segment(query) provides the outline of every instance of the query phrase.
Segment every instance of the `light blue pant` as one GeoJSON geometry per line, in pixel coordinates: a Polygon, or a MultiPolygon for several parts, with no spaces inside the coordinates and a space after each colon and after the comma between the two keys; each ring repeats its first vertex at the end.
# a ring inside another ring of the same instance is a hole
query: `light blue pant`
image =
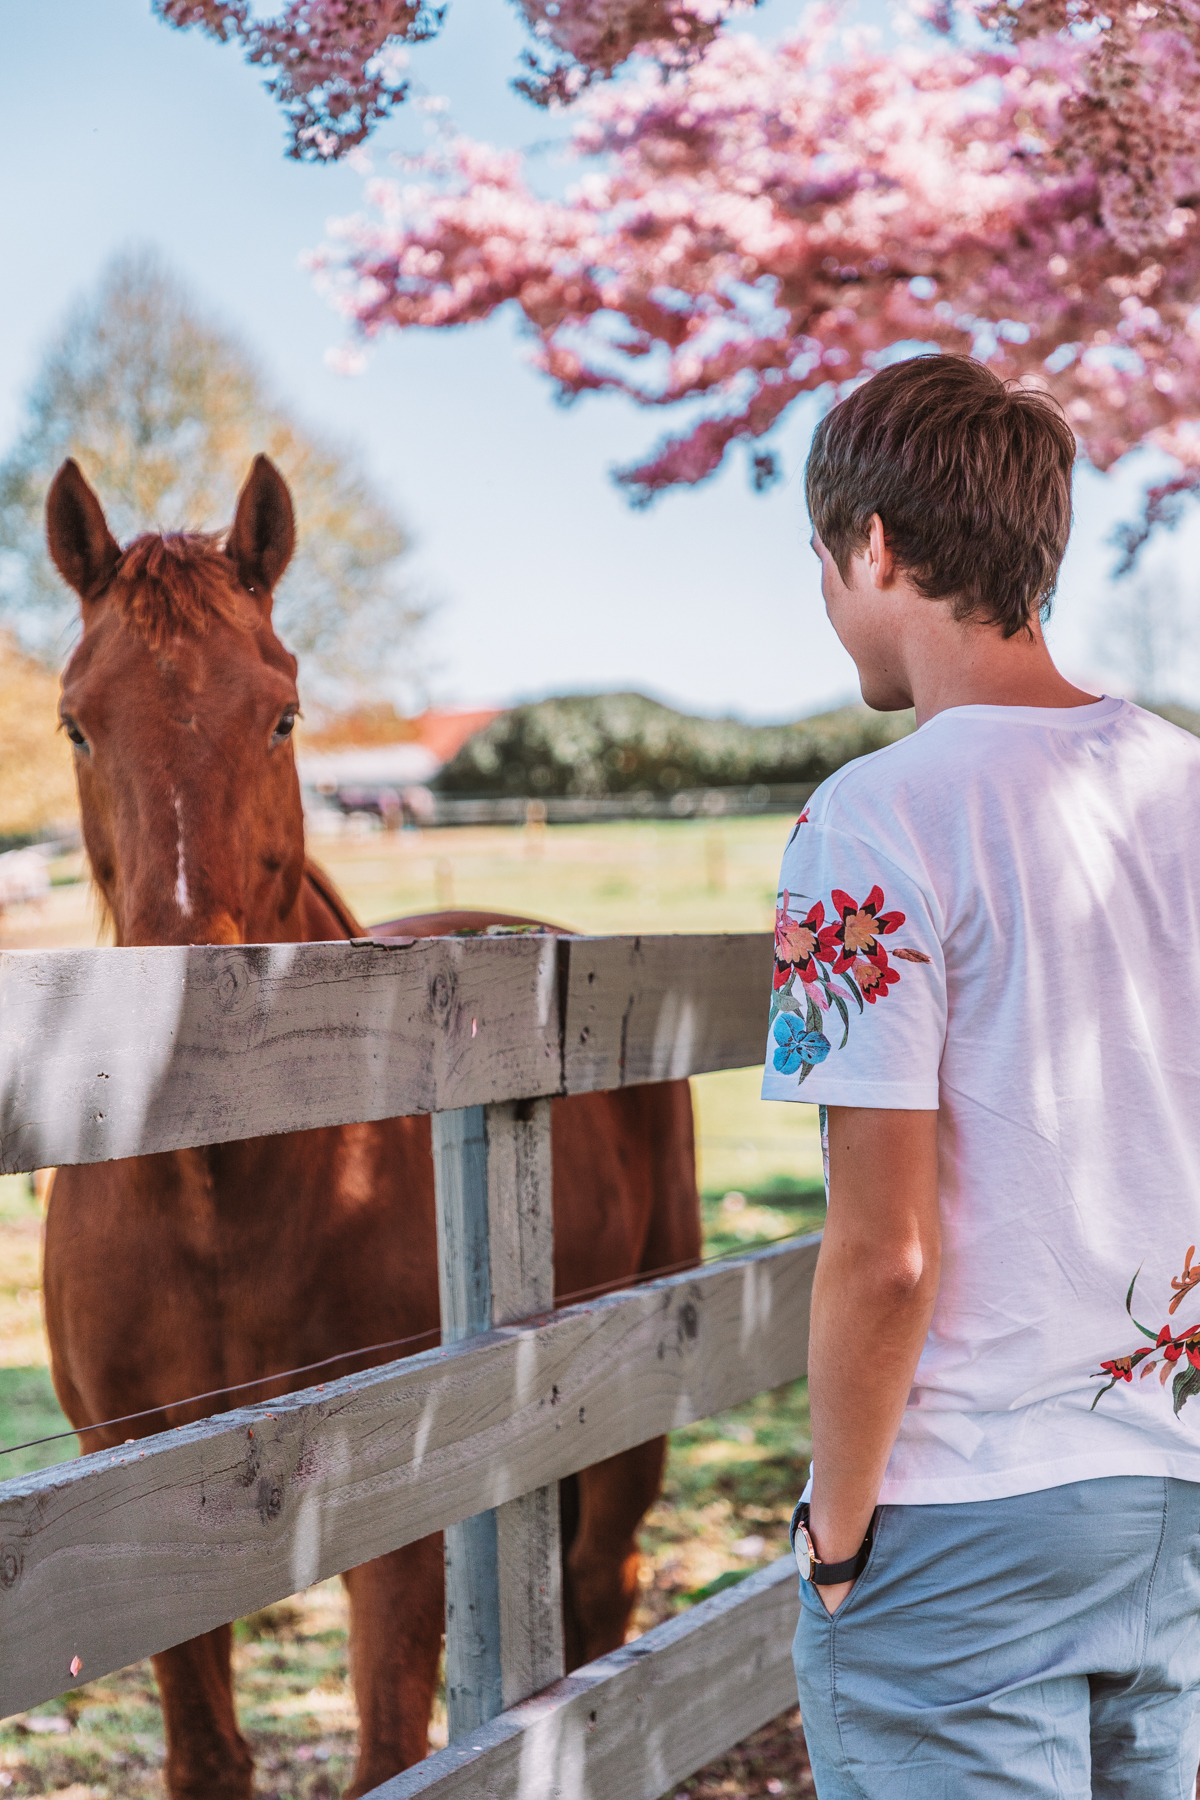
{"type": "Polygon", "coordinates": [[[1156,1477],[1095,1479],[993,1502],[882,1508],[869,1564],[832,1619],[806,1582],[794,1647],[801,1716],[820,1800],[1194,1800],[1200,1754],[1200,1484],[1156,1477]]]}

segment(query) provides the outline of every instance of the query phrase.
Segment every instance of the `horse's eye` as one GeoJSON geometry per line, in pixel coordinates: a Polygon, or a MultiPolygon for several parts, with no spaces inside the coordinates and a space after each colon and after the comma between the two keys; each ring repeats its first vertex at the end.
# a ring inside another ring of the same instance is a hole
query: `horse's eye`
{"type": "Polygon", "coordinates": [[[84,735],[72,718],[65,716],[62,719],[63,728],[71,743],[77,747],[87,748],[87,741],[84,735]]]}
{"type": "Polygon", "coordinates": [[[272,737],[272,744],[284,741],[293,733],[297,715],[295,708],[288,708],[279,719],[272,737]]]}

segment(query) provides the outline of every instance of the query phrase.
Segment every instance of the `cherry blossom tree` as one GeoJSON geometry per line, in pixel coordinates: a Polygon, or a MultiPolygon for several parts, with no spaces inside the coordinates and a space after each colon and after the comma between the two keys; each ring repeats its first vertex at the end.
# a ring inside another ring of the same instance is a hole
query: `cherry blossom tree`
{"type": "Polygon", "coordinates": [[[252,15],[250,0],[153,0],[154,12],[167,23],[180,29],[197,28],[218,41],[239,43],[249,61],[268,70],[266,89],[282,106],[291,128],[289,155],[299,159],[334,160],[363,142],[375,125],[408,95],[406,45],[433,37],[441,23],[442,10],[418,0],[289,0],[278,17],[265,19],[252,15]]]}
{"type": "MultiPolygon", "coordinates": [[[[1200,253],[1200,133],[1176,135],[1164,166],[1119,181],[1112,121],[1085,103],[1099,53],[1092,39],[1050,30],[882,53],[862,38],[840,41],[827,17],[772,49],[726,29],[681,69],[648,64],[629,80],[596,88],[579,102],[574,153],[596,162],[567,201],[539,199],[526,182],[519,157],[460,139],[408,169],[409,181],[373,181],[368,215],[345,221],[317,265],[361,334],[470,323],[514,303],[533,335],[538,363],[564,396],[615,390],[652,409],[688,408],[688,425],[620,477],[636,500],[713,473],[736,440],[761,441],[802,393],[839,388],[903,344],[925,343],[984,356],[1001,374],[1046,385],[1062,399],[1087,454],[1100,469],[1147,441],[1200,464],[1189,421],[1200,417],[1200,344],[1192,324],[1200,253]]],[[[771,457],[760,452],[754,464],[759,482],[771,479],[771,457]]],[[[1182,60],[1162,55],[1168,83],[1182,60]]]]}
{"type": "MultiPolygon", "coordinates": [[[[401,180],[371,182],[366,215],[343,223],[316,265],[359,334],[470,323],[511,305],[524,317],[539,364],[564,398],[609,389],[687,422],[620,477],[635,501],[712,474],[735,443],[746,442],[760,486],[775,473],[767,436],[803,393],[836,391],[903,347],[922,343],[984,356],[1001,374],[1049,387],[1062,400],[1086,454],[1103,470],[1136,446],[1154,445],[1178,459],[1180,474],[1151,492],[1145,523],[1127,535],[1130,557],[1153,521],[1170,521],[1200,481],[1200,331],[1196,308],[1200,226],[1200,0],[909,0],[912,42],[887,54],[820,13],[772,49],[736,33],[736,0],[517,0],[535,41],[519,86],[540,103],[571,104],[582,180],[568,200],[539,198],[516,157],[461,138],[410,164],[401,180]]],[[[442,11],[407,0],[290,0],[276,20],[251,19],[248,0],[154,0],[164,19],[239,40],[266,67],[294,125],[294,153],[333,157],[360,141],[404,92],[397,54],[438,27],[442,11]]]]}
{"type": "MultiPolygon", "coordinates": [[[[289,155],[299,159],[334,161],[362,143],[379,121],[408,96],[407,47],[435,36],[447,9],[421,0],[288,0],[278,16],[263,19],[252,12],[250,0],[152,0],[156,15],[178,29],[197,28],[221,43],[238,42],[249,61],[268,70],[267,90],[282,106],[291,128],[289,155]]],[[[514,85],[541,105],[570,100],[597,78],[608,77],[636,51],[657,55],[665,66],[680,66],[712,39],[729,10],[757,4],[757,0],[517,0],[538,47],[524,54],[524,71],[514,85]]]]}

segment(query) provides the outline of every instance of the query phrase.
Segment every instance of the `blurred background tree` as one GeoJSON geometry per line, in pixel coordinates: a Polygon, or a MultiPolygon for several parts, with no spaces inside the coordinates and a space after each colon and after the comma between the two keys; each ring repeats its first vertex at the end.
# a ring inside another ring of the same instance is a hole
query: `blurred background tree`
{"type": "Polygon", "coordinates": [[[473,735],[433,783],[442,793],[478,796],[524,795],[542,797],[662,793],[701,788],[818,783],[850,759],[878,749],[914,729],[912,712],[881,714],[856,704],[790,724],[753,727],[733,718],[716,719],[688,716],[636,692],[556,697],[507,710],[473,735]]]}
{"type": "Polygon", "coordinates": [[[422,694],[415,640],[425,611],[405,589],[398,567],[408,544],[402,523],[345,450],[305,431],[275,399],[246,349],[213,320],[153,250],[138,250],[116,257],[49,346],[28,399],[26,427],[0,466],[0,617],[28,651],[57,662],[70,643],[78,603],[55,573],[45,550],[43,511],[48,483],[65,457],[74,456],[98,492],[119,541],[151,529],[219,529],[230,522],[237,491],[258,451],[274,459],[291,487],[297,515],[298,551],[276,597],[276,629],[300,658],[309,696],[344,705],[385,692],[407,700],[422,694]]]}

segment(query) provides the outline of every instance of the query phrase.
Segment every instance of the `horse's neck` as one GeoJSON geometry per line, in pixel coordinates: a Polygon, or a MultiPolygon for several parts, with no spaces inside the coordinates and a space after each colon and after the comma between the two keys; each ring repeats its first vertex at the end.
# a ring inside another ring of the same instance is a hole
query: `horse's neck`
{"type": "Polygon", "coordinates": [[[314,942],[365,936],[365,932],[327,874],[307,857],[296,912],[296,942],[314,942]]]}

